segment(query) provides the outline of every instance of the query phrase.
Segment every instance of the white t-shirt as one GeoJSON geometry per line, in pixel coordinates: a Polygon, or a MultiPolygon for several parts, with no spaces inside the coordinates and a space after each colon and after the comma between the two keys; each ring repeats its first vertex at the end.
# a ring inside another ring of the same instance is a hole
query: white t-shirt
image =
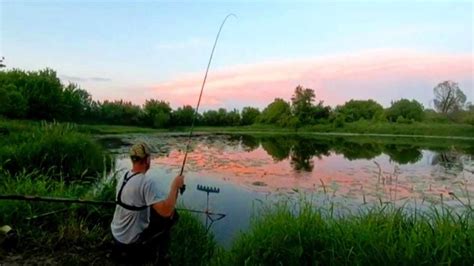
{"type": "MultiPolygon", "coordinates": [[[[116,205],[116,207],[111,225],[111,230],[115,239],[124,244],[129,244],[137,241],[141,233],[148,227],[150,220],[150,209],[149,207],[143,210],[136,211],[124,209],[122,206],[116,205]]],[[[140,173],[130,179],[123,189],[121,197],[122,202],[128,205],[139,207],[144,206],[150,206],[164,199],[164,198],[158,188],[158,184],[157,180],[140,173]]],[[[123,182],[124,175],[118,181],[116,191],[116,198],[123,182]]],[[[126,175],[130,176],[134,173],[130,172],[126,175]]]]}

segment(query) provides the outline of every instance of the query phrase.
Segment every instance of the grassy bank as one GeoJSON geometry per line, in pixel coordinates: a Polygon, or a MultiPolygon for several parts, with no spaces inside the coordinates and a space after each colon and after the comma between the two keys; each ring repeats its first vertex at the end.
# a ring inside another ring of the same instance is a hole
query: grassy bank
{"type": "Polygon", "coordinates": [[[249,231],[240,235],[236,240],[227,256],[228,262],[234,265],[443,265],[471,265],[474,261],[474,212],[470,209],[458,214],[448,208],[432,208],[425,212],[414,213],[402,208],[397,208],[387,205],[383,207],[375,207],[347,217],[335,217],[330,210],[314,207],[307,203],[302,203],[297,213],[289,204],[281,203],[274,207],[264,210],[255,218],[249,231]]]}
{"type": "MultiPolygon", "coordinates": [[[[174,265],[381,265],[471,265],[474,260],[474,212],[469,209],[457,212],[447,207],[436,207],[415,213],[403,208],[397,208],[387,205],[372,207],[344,217],[337,217],[330,208],[316,207],[302,201],[298,206],[284,202],[258,210],[248,231],[239,235],[228,252],[218,248],[212,237],[195,217],[182,211],[181,218],[174,229],[171,250],[174,265]]],[[[0,261],[8,263],[92,264],[111,265],[110,253],[111,241],[109,226],[113,209],[79,205],[32,203],[9,201],[0,203],[0,224],[9,224],[19,231],[20,241],[18,248],[8,252],[0,248],[0,261]],[[34,217],[52,211],[59,212],[42,217],[34,217]]],[[[51,181],[45,176],[18,175],[14,177],[2,174],[0,189],[0,194],[16,193],[101,200],[108,199],[114,191],[114,184],[105,185],[93,191],[83,184],[66,184],[60,181],[51,181]]]]}
{"type": "MultiPolygon", "coordinates": [[[[19,241],[17,248],[9,251],[0,248],[0,262],[26,264],[63,264],[80,265],[96,263],[108,265],[112,263],[110,256],[112,245],[110,226],[114,209],[109,207],[75,204],[12,201],[0,201],[0,225],[9,225],[18,231],[19,241]]],[[[91,185],[78,182],[66,184],[62,181],[55,181],[46,176],[34,173],[11,176],[3,172],[0,176],[0,194],[18,194],[102,200],[112,200],[115,193],[115,183],[101,183],[98,189],[91,190],[91,185]]],[[[208,234],[202,224],[193,215],[181,211],[179,220],[172,233],[171,253],[174,265],[199,265],[206,264],[216,247],[212,235],[208,234]]]]}
{"type": "MultiPolygon", "coordinates": [[[[89,135],[80,133],[77,126],[68,124],[27,122],[23,121],[3,121],[0,125],[2,137],[0,141],[0,194],[14,194],[112,201],[115,196],[115,182],[104,182],[111,167],[112,158],[105,149],[89,135]]],[[[112,264],[110,257],[112,245],[110,226],[114,208],[91,205],[35,202],[13,201],[1,200],[0,205],[0,226],[9,225],[18,231],[19,243],[14,250],[5,250],[0,247],[0,263],[15,264],[64,264],[81,265],[98,263],[102,265],[112,264]]],[[[215,243],[211,235],[207,233],[204,227],[195,217],[188,213],[181,213],[181,218],[173,230],[173,241],[171,245],[172,260],[175,265],[205,264],[215,249],[215,243]]]]}
{"type": "MultiPolygon", "coordinates": [[[[362,120],[357,122],[350,123],[346,123],[342,126],[336,127],[332,124],[322,124],[310,126],[303,126],[299,128],[287,128],[271,125],[256,124],[248,126],[216,127],[209,127],[197,126],[194,132],[221,133],[240,133],[263,134],[301,134],[299,135],[312,134],[339,134],[347,136],[352,134],[381,135],[420,136],[443,137],[455,137],[474,138],[474,126],[469,124],[451,123],[447,122],[441,123],[414,122],[409,124],[400,123],[378,122],[366,121],[362,120]]],[[[74,126],[78,132],[97,135],[125,134],[134,133],[153,134],[151,133],[189,132],[190,127],[178,127],[162,129],[158,129],[142,127],[110,125],[93,125],[81,124],[74,126]]],[[[16,120],[0,120],[0,130],[6,130],[12,132],[18,132],[42,123],[36,121],[16,120]]]]}
{"type": "MultiPolygon", "coordinates": [[[[342,127],[335,127],[332,125],[325,125],[305,126],[297,129],[277,127],[278,126],[264,125],[238,126],[232,127],[205,127],[199,126],[195,128],[195,132],[222,133],[241,133],[264,134],[299,134],[303,135],[308,134],[335,134],[333,135],[367,134],[386,135],[391,136],[395,135],[414,136],[449,137],[459,137],[474,138],[474,126],[467,124],[443,123],[416,123],[410,124],[388,123],[375,123],[364,121],[347,123],[342,127]]],[[[81,127],[84,132],[89,132],[95,134],[115,134],[138,133],[186,132],[189,132],[189,127],[184,127],[165,129],[155,129],[135,127],[99,125],[82,125],[81,127]]]]}
{"type": "Polygon", "coordinates": [[[112,163],[112,159],[108,153],[103,147],[86,135],[78,133],[74,125],[53,123],[30,124],[12,123],[2,135],[0,142],[0,166],[6,171],[13,175],[23,171],[30,172],[35,171],[49,176],[53,178],[59,178],[67,180],[75,180],[99,176],[111,169],[112,163]]]}

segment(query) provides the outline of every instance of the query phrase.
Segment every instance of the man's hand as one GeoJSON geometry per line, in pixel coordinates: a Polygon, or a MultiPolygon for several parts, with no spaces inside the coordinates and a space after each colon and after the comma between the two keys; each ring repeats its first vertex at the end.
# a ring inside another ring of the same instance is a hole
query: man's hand
{"type": "Polygon", "coordinates": [[[153,207],[155,211],[159,214],[164,217],[170,217],[173,215],[176,203],[176,200],[178,196],[179,190],[184,184],[184,176],[176,176],[172,182],[170,191],[168,197],[164,200],[154,204],[153,207]]]}
{"type": "Polygon", "coordinates": [[[184,184],[184,177],[185,176],[179,175],[175,177],[173,181],[173,187],[178,189],[182,187],[184,184]]]}

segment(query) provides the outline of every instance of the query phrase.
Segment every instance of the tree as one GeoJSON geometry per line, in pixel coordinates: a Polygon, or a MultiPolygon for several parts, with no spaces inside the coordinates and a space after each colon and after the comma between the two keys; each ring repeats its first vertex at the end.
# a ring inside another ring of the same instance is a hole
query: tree
{"type": "Polygon", "coordinates": [[[122,100],[118,101],[112,101],[114,102],[104,101],[102,104],[98,103],[99,108],[100,120],[104,122],[109,124],[128,125],[140,125],[142,112],[140,106],[135,105],[130,102],[126,102],[122,100]]]}
{"type": "Polygon", "coordinates": [[[315,99],[315,95],[314,90],[308,88],[304,88],[299,84],[295,89],[294,94],[291,99],[292,105],[292,113],[303,123],[312,123],[312,116],[311,112],[312,110],[313,104],[312,104],[315,99]]]}
{"type": "Polygon", "coordinates": [[[176,110],[172,112],[171,119],[171,123],[176,126],[190,126],[192,122],[194,114],[195,111],[193,107],[189,105],[184,105],[186,106],[180,107],[176,110]]]}
{"type": "Polygon", "coordinates": [[[433,89],[435,97],[434,102],[435,109],[439,112],[445,114],[450,114],[457,111],[462,110],[466,101],[466,96],[463,92],[459,87],[458,83],[451,81],[445,81],[440,83],[433,89]]]}
{"type": "Polygon", "coordinates": [[[217,111],[215,110],[209,110],[203,113],[202,121],[204,125],[209,126],[215,126],[219,125],[219,115],[217,111]]]}
{"type": "Polygon", "coordinates": [[[62,96],[62,104],[63,104],[62,108],[63,110],[62,115],[64,120],[78,122],[85,118],[90,111],[92,103],[92,99],[90,94],[86,90],[80,89],[78,85],[72,83],[65,87],[62,96]]]}
{"type": "Polygon", "coordinates": [[[10,84],[5,86],[0,86],[0,102],[2,103],[0,106],[0,115],[10,118],[23,118],[26,116],[27,108],[27,104],[26,100],[13,84],[10,84]]]}
{"type": "Polygon", "coordinates": [[[409,120],[422,121],[424,114],[424,109],[421,103],[415,100],[402,99],[391,103],[391,107],[387,109],[386,114],[387,119],[391,122],[396,122],[399,117],[409,120]]]}
{"type": "Polygon", "coordinates": [[[170,121],[171,115],[172,110],[168,102],[151,99],[146,101],[143,109],[144,113],[145,121],[146,125],[156,128],[163,128],[168,126],[170,121]]]}
{"type": "Polygon", "coordinates": [[[383,114],[383,107],[378,103],[372,100],[350,100],[343,105],[336,108],[336,112],[342,114],[345,118],[345,122],[353,122],[357,121],[361,119],[369,120],[378,118],[379,114],[383,114]]]}
{"type": "Polygon", "coordinates": [[[227,116],[228,118],[228,113],[226,109],[224,108],[219,108],[217,111],[217,118],[216,125],[221,126],[223,126],[228,125],[227,116]]]}
{"type": "Polygon", "coordinates": [[[226,120],[226,125],[232,126],[236,126],[240,125],[241,121],[241,116],[238,110],[236,109],[235,109],[230,112],[228,112],[226,120]]]}
{"type": "Polygon", "coordinates": [[[311,124],[316,122],[319,120],[328,118],[330,113],[330,106],[323,106],[323,101],[321,101],[316,105],[313,104],[316,98],[314,90],[307,88],[303,88],[302,86],[298,85],[295,90],[294,94],[291,99],[292,103],[292,114],[297,118],[300,123],[305,124],[311,124]]]}
{"type": "Polygon", "coordinates": [[[287,116],[291,116],[291,109],[290,104],[282,99],[278,98],[276,98],[273,102],[268,105],[262,112],[259,120],[263,123],[270,124],[277,124],[281,118],[286,118],[287,116]]]}
{"type": "Polygon", "coordinates": [[[259,109],[251,107],[244,107],[241,114],[241,125],[250,125],[255,123],[257,118],[260,114],[260,113],[259,109]]]}

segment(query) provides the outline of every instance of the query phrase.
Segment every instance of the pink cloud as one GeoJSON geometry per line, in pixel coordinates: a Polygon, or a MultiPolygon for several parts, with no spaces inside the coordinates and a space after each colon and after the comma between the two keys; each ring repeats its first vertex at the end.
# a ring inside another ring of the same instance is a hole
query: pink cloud
{"type": "MultiPolygon", "coordinates": [[[[299,84],[315,89],[318,100],[324,100],[326,104],[334,105],[341,104],[352,98],[361,99],[373,98],[386,105],[393,99],[402,98],[414,98],[425,103],[431,99],[433,87],[440,82],[449,79],[458,81],[467,94],[472,89],[473,63],[473,56],[469,54],[454,55],[444,54],[433,54],[399,50],[377,50],[363,53],[269,62],[250,65],[241,65],[210,71],[202,102],[203,108],[232,107],[240,107],[246,103],[263,107],[277,97],[289,100],[295,87],[299,84]]],[[[183,75],[179,78],[154,85],[152,94],[161,99],[166,99],[175,107],[187,104],[194,105],[197,99],[202,79],[202,73],[183,75]]]]}

